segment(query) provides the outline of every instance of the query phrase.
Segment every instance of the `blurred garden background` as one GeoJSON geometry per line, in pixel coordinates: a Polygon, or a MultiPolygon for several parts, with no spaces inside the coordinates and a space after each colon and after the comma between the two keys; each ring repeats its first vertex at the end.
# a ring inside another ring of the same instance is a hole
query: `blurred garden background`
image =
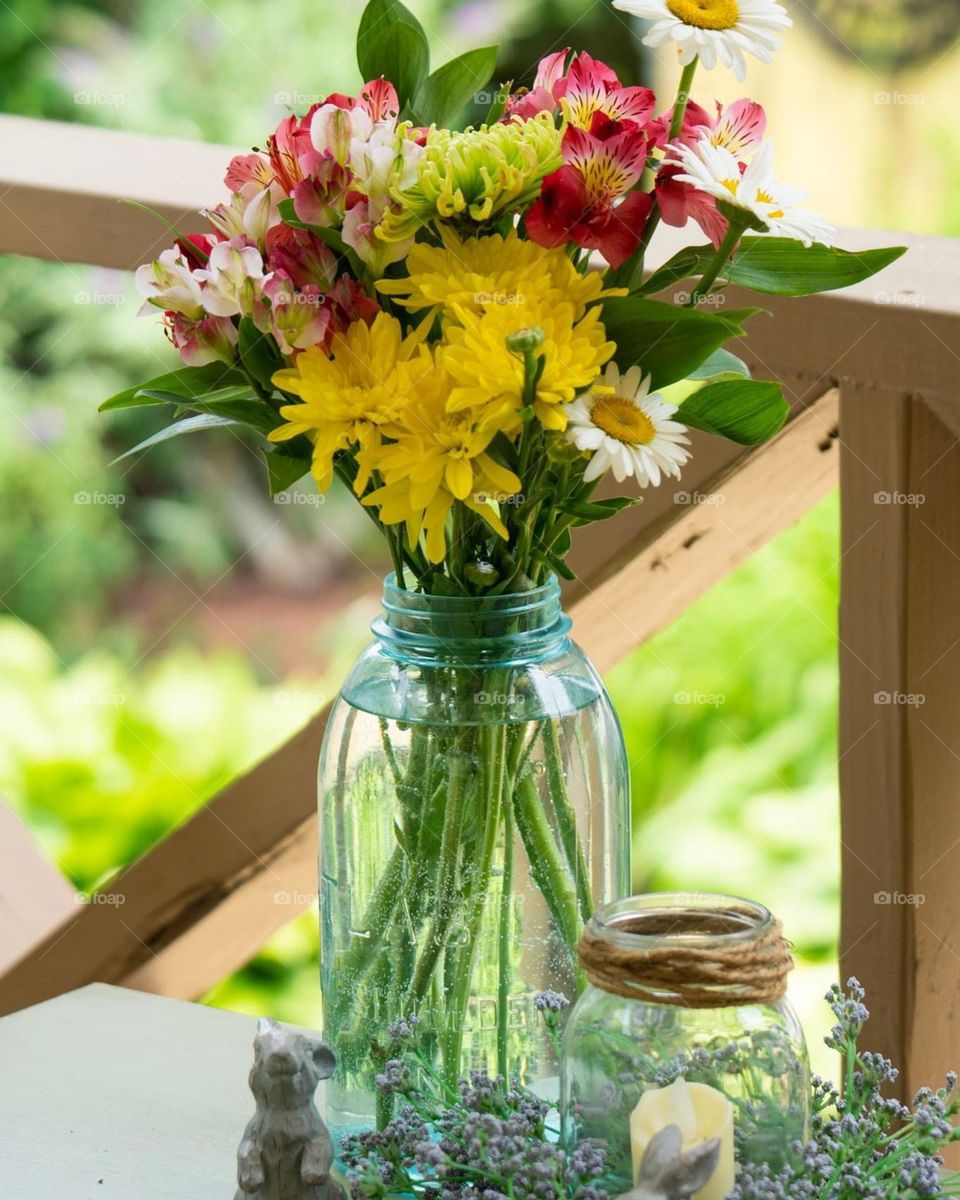
{"type": "MultiPolygon", "coordinates": [[[[301,724],[331,692],[366,636],[384,564],[359,512],[335,491],[321,503],[306,487],[281,505],[268,501],[257,455],[227,432],[187,438],[109,467],[111,459],[164,423],[150,408],[97,416],[99,400],[174,363],[155,320],[139,319],[130,279],[104,270],[6,257],[0,267],[0,792],[79,889],[100,885],[301,724]],[[348,618],[330,616],[346,601],[348,618]]],[[[634,887],[723,889],[760,898],[782,917],[800,962],[795,994],[812,1033],[826,1024],[816,1000],[836,971],[839,842],[836,771],[837,502],[834,495],[610,675],[609,683],[624,723],[634,778],[634,887]]],[[[86,0],[12,0],[0,5],[0,110],[242,146],[261,142],[287,110],[357,84],[352,47],[361,0],[293,0],[266,8],[249,0],[86,0]]],[[[960,234],[960,141],[946,101],[960,11],[956,0],[899,7],[889,2],[787,4],[797,24],[774,67],[753,66],[747,88],[768,108],[782,176],[810,188],[812,204],[838,223],[960,234]]],[[[538,56],[572,42],[613,63],[627,80],[675,86],[671,64],[650,59],[605,2],[585,6],[582,0],[410,0],[443,59],[471,45],[503,41],[500,77],[529,83],[538,56]]],[[[316,921],[308,915],[292,923],[239,974],[218,986],[209,1002],[311,1023],[318,1016],[316,921]]],[[[728,98],[739,94],[732,75],[707,77],[728,98]]]]}

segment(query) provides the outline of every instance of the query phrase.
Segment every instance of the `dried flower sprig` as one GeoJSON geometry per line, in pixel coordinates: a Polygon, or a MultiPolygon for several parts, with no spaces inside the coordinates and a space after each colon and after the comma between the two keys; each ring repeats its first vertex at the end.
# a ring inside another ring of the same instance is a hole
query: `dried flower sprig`
{"type": "Polygon", "coordinates": [[[915,1200],[960,1194],[960,1185],[942,1177],[942,1148],[960,1139],[957,1121],[960,1108],[956,1073],[949,1073],[943,1089],[921,1088],[910,1106],[882,1094],[884,1086],[895,1082],[899,1072],[884,1056],[859,1049],[859,1041],[869,1013],[864,1004],[865,992],[858,980],[850,978],[845,991],[835,984],[825,996],[838,1020],[825,1043],[841,1055],[844,1079],[840,1089],[818,1078],[813,1081],[811,1138],[803,1145],[794,1145],[789,1161],[778,1173],[761,1164],[743,1163],[730,1200],[915,1200]]]}

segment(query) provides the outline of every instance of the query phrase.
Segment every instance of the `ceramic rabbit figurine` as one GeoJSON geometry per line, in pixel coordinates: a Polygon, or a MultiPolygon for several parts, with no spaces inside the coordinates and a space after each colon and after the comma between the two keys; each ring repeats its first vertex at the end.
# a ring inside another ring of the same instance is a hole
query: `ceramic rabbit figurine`
{"type": "Polygon", "coordinates": [[[259,1020],[254,1044],[255,1056],[248,1081],[256,1102],[256,1112],[247,1125],[238,1152],[238,1185],[234,1200],[346,1200],[343,1188],[331,1176],[333,1149],[331,1137],[313,1102],[318,1081],[329,1077],[335,1068],[335,1056],[325,1044],[283,1027],[272,1019],[259,1020]]]}
{"type": "Polygon", "coordinates": [[[658,1132],[651,1140],[643,1156],[634,1189],[622,1196],[618,1200],[687,1200],[708,1181],[716,1168],[719,1156],[720,1142],[717,1137],[686,1151],[682,1151],[682,1134],[678,1125],[668,1125],[658,1132]]]}

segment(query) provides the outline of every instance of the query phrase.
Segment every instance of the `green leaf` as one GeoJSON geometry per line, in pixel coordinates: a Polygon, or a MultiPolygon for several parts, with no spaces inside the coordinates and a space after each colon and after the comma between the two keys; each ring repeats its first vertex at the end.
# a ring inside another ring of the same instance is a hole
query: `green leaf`
{"type": "Polygon", "coordinates": [[[678,420],[691,427],[722,436],[740,444],[753,445],[766,441],[783,426],[789,414],[789,407],[782,395],[780,386],[774,382],[747,380],[725,380],[707,385],[690,396],[680,407],[676,415],[678,420]]]}
{"type": "Polygon", "coordinates": [[[744,237],[723,273],[729,282],[764,293],[788,296],[802,296],[845,287],[869,278],[905,253],[906,247],[891,247],[852,252],[815,244],[807,248],[792,239],[769,237],[744,237]]]}
{"type": "Polygon", "coordinates": [[[550,567],[558,575],[565,580],[572,581],[577,578],[576,574],[558,554],[548,549],[541,549],[533,555],[534,559],[550,567]]]}
{"type": "Polygon", "coordinates": [[[681,308],[646,298],[632,296],[607,300],[603,307],[603,319],[607,336],[618,345],[615,359],[622,370],[639,363],[645,375],[652,375],[654,388],[663,387],[689,376],[727,341],[744,333],[740,322],[754,310],[743,310],[729,314],[708,313],[695,308],[681,308]]]}
{"type": "MultiPolygon", "coordinates": [[[[827,247],[817,244],[807,247],[791,239],[762,236],[749,236],[742,239],[734,255],[721,272],[722,278],[728,282],[763,293],[788,296],[801,296],[846,287],[870,277],[900,257],[905,251],[905,247],[890,247],[853,252],[827,247]]],[[[711,245],[685,248],[651,274],[638,291],[641,296],[659,292],[684,279],[700,276],[716,253],[711,245]]]]}
{"type": "Polygon", "coordinates": [[[121,391],[104,401],[98,410],[104,412],[165,402],[155,398],[151,393],[164,392],[178,398],[202,396],[219,388],[245,384],[246,380],[242,373],[227,364],[217,362],[199,366],[188,366],[160,375],[147,382],[121,391]]]}
{"type": "Polygon", "coordinates": [[[416,92],[413,102],[413,108],[419,123],[450,127],[463,108],[483,90],[493,74],[496,64],[499,46],[492,46],[469,51],[443,65],[421,83],[416,92]]]}
{"type": "Polygon", "coordinates": [[[429,45],[425,32],[416,17],[398,0],[369,0],[361,16],[357,37],[357,62],[364,81],[371,81],[382,76],[394,84],[402,107],[411,102],[420,85],[429,73],[429,45]]]}
{"type": "Polygon", "coordinates": [[[249,374],[268,390],[272,390],[272,375],[284,366],[284,362],[272,336],[259,330],[250,317],[245,316],[240,319],[238,334],[238,350],[242,363],[249,374]]]}
{"type": "Polygon", "coordinates": [[[186,433],[214,428],[233,427],[243,423],[233,418],[218,414],[201,413],[169,425],[126,451],[111,462],[110,467],[136,453],[186,433]]]}
{"type": "Polygon", "coordinates": [[[712,353],[703,363],[686,378],[691,380],[708,381],[736,378],[750,378],[750,371],[746,364],[739,358],[725,349],[721,348],[712,353]]]}
{"type": "MultiPolygon", "coordinates": [[[[206,406],[230,402],[237,400],[251,400],[257,398],[248,382],[216,389],[196,398],[203,401],[206,406]]],[[[159,389],[142,388],[139,395],[153,400],[158,403],[170,403],[182,406],[190,407],[194,401],[179,394],[159,389]]]]}
{"type": "Polygon", "coordinates": [[[687,247],[681,250],[665,263],[651,273],[641,286],[635,292],[639,295],[653,295],[682,280],[701,274],[715,252],[711,245],[696,247],[687,247]]]}
{"type": "Polygon", "coordinates": [[[299,455],[292,455],[277,449],[263,452],[267,469],[270,495],[272,499],[287,490],[302,477],[310,471],[312,461],[299,455]]]}
{"type": "Polygon", "coordinates": [[[572,501],[561,506],[560,511],[573,515],[577,518],[579,524],[586,524],[607,519],[614,516],[625,508],[630,507],[641,502],[642,497],[618,497],[591,501],[572,501]]]}

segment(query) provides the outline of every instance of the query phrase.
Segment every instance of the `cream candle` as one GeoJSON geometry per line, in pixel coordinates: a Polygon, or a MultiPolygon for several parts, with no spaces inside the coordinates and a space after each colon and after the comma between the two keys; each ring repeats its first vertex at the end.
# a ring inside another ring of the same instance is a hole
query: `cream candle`
{"type": "Polygon", "coordinates": [[[634,1180],[644,1154],[652,1138],[666,1126],[672,1124],[680,1127],[683,1151],[717,1137],[720,1142],[717,1166],[705,1185],[694,1194],[693,1200],[723,1200],[733,1189],[735,1174],[734,1139],[734,1109],[729,1099],[718,1090],[702,1083],[688,1083],[682,1077],[666,1087],[650,1089],[643,1093],[630,1118],[630,1127],[634,1180]]]}

